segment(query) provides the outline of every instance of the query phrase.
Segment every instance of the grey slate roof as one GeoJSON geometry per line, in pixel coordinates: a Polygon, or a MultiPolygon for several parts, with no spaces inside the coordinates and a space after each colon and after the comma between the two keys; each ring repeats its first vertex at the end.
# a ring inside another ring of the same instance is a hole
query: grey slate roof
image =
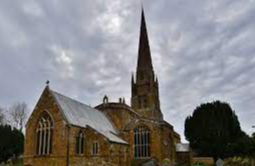
{"type": "Polygon", "coordinates": [[[177,143],[176,146],[176,152],[189,152],[190,151],[190,147],[188,143],[177,143]]]}
{"type": "Polygon", "coordinates": [[[70,98],[51,90],[51,91],[54,96],[64,115],[66,119],[70,124],[82,127],[86,127],[88,126],[92,128],[98,132],[106,137],[109,141],[123,144],[127,144],[128,143],[117,136],[117,132],[114,128],[112,124],[103,113],[89,106],[70,98]]]}

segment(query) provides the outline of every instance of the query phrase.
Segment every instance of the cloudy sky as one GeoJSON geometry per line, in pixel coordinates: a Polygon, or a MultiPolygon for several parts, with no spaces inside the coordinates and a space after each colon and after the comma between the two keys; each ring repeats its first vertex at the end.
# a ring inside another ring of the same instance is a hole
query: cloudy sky
{"type": "MultiPolygon", "coordinates": [[[[133,0],[126,1],[120,0],[45,0],[41,1],[33,0],[0,0],[0,107],[9,107],[13,102],[22,101],[27,103],[32,111],[45,85],[46,80],[50,80],[50,87],[59,92],[93,106],[100,103],[104,94],[108,94],[111,101],[117,101],[118,97],[125,97],[129,102],[130,94],[130,77],[136,66],[140,20],[141,1],[133,0]]],[[[255,0],[143,0],[155,72],[159,76],[161,104],[165,119],[172,124],[179,133],[183,133],[184,119],[201,103],[218,99],[224,101],[229,102],[238,115],[242,128],[249,133],[255,131],[250,127],[255,124],[255,0]]]]}

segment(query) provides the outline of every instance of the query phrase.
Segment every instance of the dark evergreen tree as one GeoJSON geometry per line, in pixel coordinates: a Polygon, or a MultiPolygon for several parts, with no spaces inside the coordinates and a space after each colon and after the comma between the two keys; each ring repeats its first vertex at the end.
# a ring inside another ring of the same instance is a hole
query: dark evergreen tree
{"type": "Polygon", "coordinates": [[[192,115],[186,118],[185,123],[185,138],[189,141],[191,146],[199,155],[204,156],[211,156],[215,158],[213,159],[229,157],[239,153],[244,153],[240,149],[240,145],[245,144],[246,134],[241,130],[238,118],[228,103],[220,102],[221,101],[216,101],[211,103],[202,104],[195,109],[192,115]]]}
{"type": "Polygon", "coordinates": [[[23,153],[24,147],[24,136],[22,132],[14,128],[13,128],[9,125],[0,125],[0,163],[7,160],[12,157],[16,157],[21,154],[23,153]]]}
{"type": "Polygon", "coordinates": [[[252,156],[255,161],[255,133],[253,133],[251,137],[251,145],[250,152],[250,156],[252,156]]]}

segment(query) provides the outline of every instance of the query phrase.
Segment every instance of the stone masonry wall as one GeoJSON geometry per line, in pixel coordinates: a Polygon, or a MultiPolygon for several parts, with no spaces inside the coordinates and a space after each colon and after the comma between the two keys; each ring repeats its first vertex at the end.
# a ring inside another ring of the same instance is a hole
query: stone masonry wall
{"type": "Polygon", "coordinates": [[[128,147],[127,145],[112,143],[105,137],[97,132],[93,129],[89,127],[83,128],[75,126],[67,125],[66,121],[58,107],[58,105],[55,100],[48,88],[46,88],[40,98],[27,124],[26,129],[25,145],[24,162],[25,166],[67,166],[67,152],[69,146],[69,166],[127,166],[128,158],[127,151],[128,153],[128,147]],[[38,156],[36,153],[36,149],[37,139],[36,130],[39,120],[41,116],[45,110],[51,117],[53,121],[52,153],[50,155],[38,156]],[[84,154],[76,154],[76,138],[81,130],[85,133],[84,154]],[[99,146],[99,152],[96,156],[92,154],[92,146],[94,142],[98,142],[99,146]]]}
{"type": "Polygon", "coordinates": [[[66,156],[67,150],[66,152],[67,141],[66,137],[67,133],[66,123],[61,113],[58,108],[58,106],[48,88],[46,88],[43,93],[36,106],[26,126],[25,148],[24,157],[24,165],[39,166],[46,166],[44,165],[51,166],[65,166],[66,164],[66,156]],[[36,130],[38,123],[39,119],[44,111],[46,111],[51,117],[53,121],[53,127],[52,154],[45,156],[38,156],[36,153],[36,145],[37,141],[36,130]]]}

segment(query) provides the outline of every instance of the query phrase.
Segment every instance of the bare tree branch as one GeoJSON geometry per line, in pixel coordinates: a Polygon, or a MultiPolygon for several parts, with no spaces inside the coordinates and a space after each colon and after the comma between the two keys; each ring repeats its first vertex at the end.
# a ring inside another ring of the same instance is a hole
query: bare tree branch
{"type": "Polygon", "coordinates": [[[27,104],[23,102],[21,103],[16,103],[11,106],[9,110],[10,116],[12,122],[14,127],[15,127],[21,131],[23,130],[25,123],[25,122],[27,118],[28,111],[27,104]]]}

